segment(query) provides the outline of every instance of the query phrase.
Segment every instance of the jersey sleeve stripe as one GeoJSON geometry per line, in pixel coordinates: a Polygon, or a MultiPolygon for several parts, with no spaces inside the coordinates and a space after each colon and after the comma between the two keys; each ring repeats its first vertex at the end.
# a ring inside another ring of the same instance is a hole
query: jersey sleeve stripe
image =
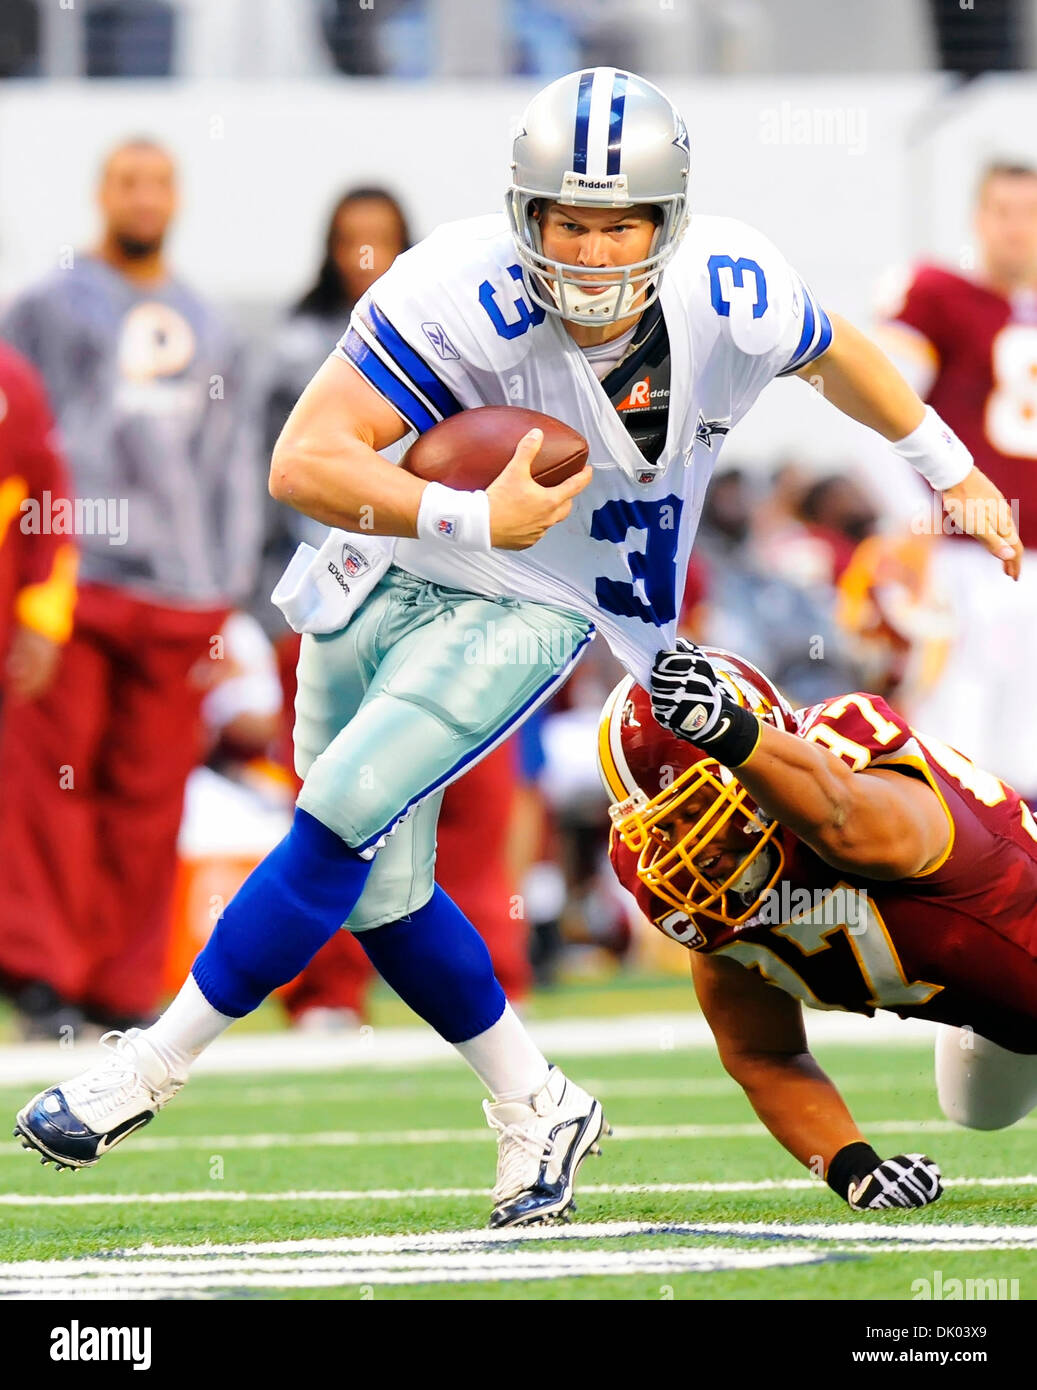
{"type": "Polygon", "coordinates": [[[368,382],[416,432],[422,433],[438,422],[436,418],[420,399],[396,374],[392,372],[363,340],[352,326],[347,331],[335,351],[350,361],[368,382]]]}
{"type": "Polygon", "coordinates": [[[804,312],[803,328],[798,345],[788,366],[778,373],[779,376],[790,375],[825,352],[832,341],[833,331],[829,317],[817,302],[810,290],[800,281],[803,296],[804,312]]]}
{"type": "Polygon", "coordinates": [[[361,310],[359,316],[377,343],[416,389],[420,392],[444,419],[461,412],[462,406],[455,396],[418,353],[407,343],[377,306],[372,302],[366,311],[361,310]]]}

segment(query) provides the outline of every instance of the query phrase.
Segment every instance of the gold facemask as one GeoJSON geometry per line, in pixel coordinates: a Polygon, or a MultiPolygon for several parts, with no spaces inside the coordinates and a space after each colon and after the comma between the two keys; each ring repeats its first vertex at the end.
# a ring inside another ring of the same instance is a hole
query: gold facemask
{"type": "Polygon", "coordinates": [[[777,836],[778,824],[763,817],[736,778],[713,759],[706,758],[694,764],[650,800],[642,791],[609,809],[617,833],[626,847],[638,854],[637,876],[662,900],[691,915],[702,915],[730,926],[742,924],[760,910],[763,900],[783,871],[785,854],[777,836]],[[752,846],[722,883],[713,883],[696,866],[707,846],[733,821],[741,822],[743,833],[753,838],[752,846]],[[688,829],[674,841],[658,827],[683,812],[686,817],[700,811],[688,829]]]}

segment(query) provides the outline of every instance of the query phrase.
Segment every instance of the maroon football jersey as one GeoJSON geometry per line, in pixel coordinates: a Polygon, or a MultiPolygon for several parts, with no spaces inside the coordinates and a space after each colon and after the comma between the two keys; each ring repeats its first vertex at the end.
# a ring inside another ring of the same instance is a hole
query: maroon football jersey
{"type": "Polygon", "coordinates": [[[938,370],[926,399],[969,448],[978,467],[987,474],[1009,500],[1018,499],[1020,536],[1027,547],[1037,546],[1037,294],[1025,290],[1010,298],[963,275],[925,264],[916,271],[894,320],[923,333],[938,354],[938,370]]]}
{"type": "Polygon", "coordinates": [[[787,830],[780,831],[786,861],[781,877],[756,915],[736,928],[699,915],[693,919],[657,898],[636,876],[636,856],[614,837],[609,851],[618,876],[656,927],[690,948],[730,956],[810,1006],[872,1014],[876,1008],[972,1028],[978,1034],[1017,1052],[1037,1053],[1037,826],[1025,802],[1009,787],[939,741],[915,731],[879,697],[855,692],[798,712],[799,735],[827,747],[855,770],[888,766],[925,779],[942,800],[952,831],[947,852],[918,876],[894,882],[871,880],[834,870],[787,830]]]}

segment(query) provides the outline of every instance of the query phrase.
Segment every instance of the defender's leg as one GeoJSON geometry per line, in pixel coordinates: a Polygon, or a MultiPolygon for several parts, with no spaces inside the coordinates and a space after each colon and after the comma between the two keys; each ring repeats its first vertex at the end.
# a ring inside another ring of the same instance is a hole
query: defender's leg
{"type": "Polygon", "coordinates": [[[978,1130],[994,1130],[1013,1125],[1037,1106],[1037,1056],[1011,1052],[968,1030],[940,1024],[935,1053],[935,1070],[939,1103],[945,1116],[959,1125],[978,1130]]]}

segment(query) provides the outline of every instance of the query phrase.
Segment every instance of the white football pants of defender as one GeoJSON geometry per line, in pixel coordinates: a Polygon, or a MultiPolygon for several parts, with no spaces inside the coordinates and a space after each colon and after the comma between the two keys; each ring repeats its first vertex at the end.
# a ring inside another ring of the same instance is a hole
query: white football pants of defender
{"type": "Polygon", "coordinates": [[[436,828],[443,789],[499,744],[562,685],[593,636],[593,626],[578,614],[527,601],[489,598],[432,584],[393,566],[343,630],[326,636],[304,635],[299,662],[294,739],[296,770],[305,781],[297,804],[366,856],[377,855],[363,893],[345,925],[352,931],[371,930],[415,911],[429,901],[434,887],[436,828]]]}
{"type": "Polygon", "coordinates": [[[941,1024],[936,1041],[935,1070],[939,1103],[945,1116],[959,1125],[976,1130],[993,1130],[1010,1126],[1037,1107],[1037,1056],[1011,1052],[968,1030],[941,1024]]]}
{"type": "Polygon", "coordinates": [[[1025,551],[1020,578],[1015,583],[1003,573],[999,563],[975,541],[942,539],[935,544],[932,579],[934,591],[948,597],[956,626],[947,660],[935,686],[909,710],[911,724],[958,749],[978,765],[1006,781],[1027,798],[1037,794],[1037,727],[1032,713],[1037,680],[1037,550],[1025,551]]]}

